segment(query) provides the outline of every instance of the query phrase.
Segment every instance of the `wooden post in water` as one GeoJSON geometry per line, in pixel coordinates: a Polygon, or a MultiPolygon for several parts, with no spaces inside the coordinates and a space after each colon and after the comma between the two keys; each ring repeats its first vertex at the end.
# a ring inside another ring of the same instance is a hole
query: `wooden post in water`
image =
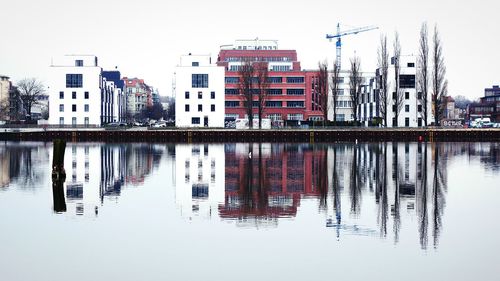
{"type": "Polygon", "coordinates": [[[63,185],[65,181],[66,176],[64,166],[64,158],[66,143],[64,140],[57,139],[53,141],[53,151],[52,174],[52,181],[54,208],[54,212],[66,212],[66,206],[63,185]]]}

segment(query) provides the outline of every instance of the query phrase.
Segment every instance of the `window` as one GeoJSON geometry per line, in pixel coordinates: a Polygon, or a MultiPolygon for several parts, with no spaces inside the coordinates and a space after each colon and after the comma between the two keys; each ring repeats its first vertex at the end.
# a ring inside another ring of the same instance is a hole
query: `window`
{"type": "Polygon", "coordinates": [[[190,94],[189,91],[186,91],[185,94],[185,99],[189,99],[190,94]]]}
{"type": "Polygon", "coordinates": [[[81,74],[66,74],[66,88],[82,88],[83,86],[83,75],[81,74]]]}
{"type": "Polygon", "coordinates": [[[208,88],[208,74],[192,74],[192,88],[208,88]]]}
{"type": "Polygon", "coordinates": [[[287,89],[287,95],[304,95],[304,89],[287,89]]]}
{"type": "Polygon", "coordinates": [[[87,91],[85,92],[84,93],[84,99],[89,99],[89,92],[87,91]]]}
{"type": "Polygon", "coordinates": [[[215,106],[213,103],[211,106],[211,112],[215,112],[215,106]]]}
{"type": "Polygon", "coordinates": [[[396,112],[397,106],[395,105],[392,106],[392,111],[395,112],[396,112]]]}
{"type": "Polygon", "coordinates": [[[225,101],[225,107],[239,107],[239,101],[225,101]]]}
{"type": "Polygon", "coordinates": [[[200,124],[200,118],[198,117],[192,117],[192,123],[193,125],[198,124],[200,124]]]}
{"type": "Polygon", "coordinates": [[[64,117],[60,117],[59,119],[59,123],[60,125],[64,125],[64,117]]]}
{"type": "Polygon", "coordinates": [[[237,77],[225,77],[225,83],[228,84],[238,84],[239,82],[239,78],[237,77]]]}
{"type": "Polygon", "coordinates": [[[337,95],[340,96],[344,95],[344,89],[338,89],[337,91],[337,95]]]}
{"type": "Polygon", "coordinates": [[[415,88],[415,75],[400,75],[399,77],[400,83],[400,87],[403,88],[415,88]]]}
{"type": "Polygon", "coordinates": [[[287,106],[288,108],[293,107],[304,107],[304,101],[287,101],[287,106]]]}
{"type": "Polygon", "coordinates": [[[410,97],[410,93],[409,92],[405,92],[405,98],[407,101],[410,97]]]}
{"type": "Polygon", "coordinates": [[[282,115],[278,113],[274,113],[272,114],[268,114],[267,116],[271,121],[282,120],[282,115]]]}
{"type": "Polygon", "coordinates": [[[287,117],[288,120],[303,120],[303,114],[288,114],[287,117]]]}
{"type": "Polygon", "coordinates": [[[60,104],[59,107],[59,112],[64,112],[64,104],[60,104]]]}
{"type": "Polygon", "coordinates": [[[405,105],[405,112],[409,112],[410,110],[410,105],[405,105]]]}
{"type": "Polygon", "coordinates": [[[199,66],[199,62],[192,62],[192,66],[194,67],[198,67],[199,66]]]}
{"type": "Polygon", "coordinates": [[[225,89],[225,94],[228,95],[239,95],[239,89],[225,89]]]}
{"type": "Polygon", "coordinates": [[[418,120],[418,127],[422,127],[422,118],[419,117],[418,120]]]}
{"type": "Polygon", "coordinates": [[[213,91],[212,90],[210,98],[213,99],[215,99],[215,92],[213,91]]]}
{"type": "Polygon", "coordinates": [[[415,67],[415,63],[408,63],[407,66],[411,68],[415,67]]]}
{"type": "Polygon", "coordinates": [[[282,89],[267,89],[267,95],[282,95],[282,89]]]}
{"type": "Polygon", "coordinates": [[[287,83],[291,83],[296,84],[304,83],[304,77],[287,77],[287,83]]]}
{"type": "Polygon", "coordinates": [[[85,104],[84,106],[84,110],[85,112],[89,112],[89,104],[85,104]]]}
{"type": "Polygon", "coordinates": [[[83,65],[83,60],[75,60],[75,66],[78,67],[82,67],[83,65]]]}
{"type": "Polygon", "coordinates": [[[73,126],[77,125],[77,118],[76,117],[72,117],[72,124],[73,126]]]}
{"type": "Polygon", "coordinates": [[[200,90],[198,93],[198,99],[202,99],[202,93],[200,90]]]}
{"type": "Polygon", "coordinates": [[[62,91],[59,92],[59,97],[60,99],[64,99],[64,92],[62,91]]]}
{"type": "Polygon", "coordinates": [[[277,84],[282,83],[282,77],[268,77],[267,80],[268,83],[273,84],[277,84]]]}
{"type": "Polygon", "coordinates": [[[198,104],[198,112],[202,112],[203,111],[202,106],[201,104],[198,104]]]}
{"type": "Polygon", "coordinates": [[[422,105],[418,105],[418,110],[417,108],[418,112],[422,112],[422,105]]]}
{"type": "Polygon", "coordinates": [[[281,108],[282,106],[282,101],[266,101],[265,106],[265,107],[272,108],[281,108]]]}
{"type": "Polygon", "coordinates": [[[422,92],[418,92],[417,98],[420,100],[421,98],[422,100],[422,92]]]}
{"type": "Polygon", "coordinates": [[[392,98],[395,99],[397,98],[397,96],[396,92],[393,92],[392,94],[392,98]]]}
{"type": "Polygon", "coordinates": [[[291,67],[290,65],[273,65],[272,67],[272,71],[279,71],[281,72],[290,71],[291,67]]]}
{"type": "Polygon", "coordinates": [[[85,117],[84,120],[84,125],[87,126],[89,125],[89,117],[85,117]]]}
{"type": "Polygon", "coordinates": [[[72,112],[76,112],[77,110],[76,104],[73,104],[72,107],[72,112]]]}
{"type": "Polygon", "coordinates": [[[405,118],[405,127],[409,127],[410,125],[410,120],[407,116],[407,118],[405,118]]]}
{"type": "Polygon", "coordinates": [[[185,112],[189,112],[190,111],[190,107],[189,104],[186,104],[185,107],[185,112]]]}

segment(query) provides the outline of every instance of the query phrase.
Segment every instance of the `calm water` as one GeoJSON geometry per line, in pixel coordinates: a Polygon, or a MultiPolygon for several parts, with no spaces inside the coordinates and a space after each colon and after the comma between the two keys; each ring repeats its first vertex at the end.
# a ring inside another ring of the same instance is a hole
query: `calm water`
{"type": "Polygon", "coordinates": [[[66,150],[65,165],[67,176],[62,188],[53,188],[51,176],[52,143],[0,143],[0,280],[331,280],[498,280],[500,245],[500,143],[390,143],[310,145],[306,144],[209,144],[194,145],[69,143],[66,150]]]}

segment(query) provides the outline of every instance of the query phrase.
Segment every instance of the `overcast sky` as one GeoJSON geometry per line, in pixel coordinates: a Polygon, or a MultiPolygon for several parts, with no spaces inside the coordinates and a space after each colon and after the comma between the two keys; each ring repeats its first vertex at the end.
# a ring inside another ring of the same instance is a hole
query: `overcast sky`
{"type": "Polygon", "coordinates": [[[113,69],[117,65],[123,76],[144,78],[149,85],[159,88],[161,95],[171,95],[172,74],[181,54],[210,54],[216,59],[220,45],[231,44],[236,39],[277,39],[281,49],[296,49],[303,68],[316,68],[319,60],[328,59],[331,68],[335,52],[335,43],[325,39],[326,33],[335,33],[337,21],[346,28],[370,25],[377,25],[380,29],[344,38],[342,51],[344,67],[354,52],[360,57],[363,71],[374,71],[376,64],[376,55],[380,34],[388,34],[391,45],[395,29],[400,33],[403,54],[416,54],[420,27],[422,22],[427,21],[430,29],[437,23],[442,37],[450,96],[463,95],[476,98],[483,95],[485,87],[500,84],[500,56],[499,15],[500,1],[490,0],[481,1],[421,0],[417,1],[391,0],[324,1],[320,0],[295,1],[267,0],[240,1],[234,0],[130,1],[91,0],[81,1],[55,0],[36,1],[20,0],[13,1],[1,0],[0,19],[1,34],[0,49],[0,74],[10,76],[14,82],[26,77],[36,77],[46,82],[48,78],[47,72],[52,58],[67,54],[93,54],[98,56],[101,66],[105,69],[113,69]]]}

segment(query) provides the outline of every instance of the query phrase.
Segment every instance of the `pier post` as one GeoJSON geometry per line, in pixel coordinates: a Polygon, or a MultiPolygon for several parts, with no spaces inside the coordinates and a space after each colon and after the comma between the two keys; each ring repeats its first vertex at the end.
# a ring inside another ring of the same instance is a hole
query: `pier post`
{"type": "Polygon", "coordinates": [[[53,200],[54,204],[53,206],[54,212],[66,212],[66,206],[63,186],[66,178],[66,175],[64,167],[64,158],[66,143],[64,140],[57,139],[53,141],[53,151],[52,174],[52,182],[53,200]]]}

